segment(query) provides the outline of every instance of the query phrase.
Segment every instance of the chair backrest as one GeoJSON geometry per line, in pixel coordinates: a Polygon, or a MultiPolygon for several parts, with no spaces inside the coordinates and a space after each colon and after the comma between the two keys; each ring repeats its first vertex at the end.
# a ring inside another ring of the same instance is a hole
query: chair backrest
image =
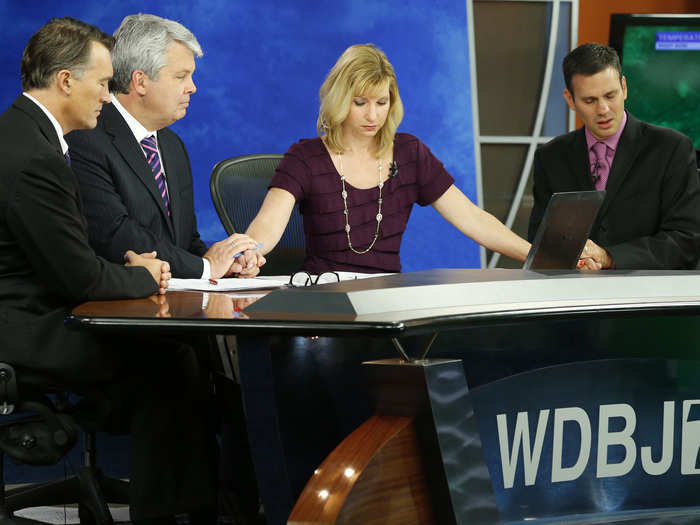
{"type": "MultiPolygon", "coordinates": [[[[269,183],[283,155],[277,154],[257,154],[235,157],[221,161],[213,168],[210,180],[210,189],[214,206],[223,225],[228,234],[244,232],[255,217],[266,195],[269,183]]],[[[280,241],[268,258],[266,265],[261,269],[261,273],[267,275],[286,275],[294,273],[300,269],[305,257],[305,238],[302,219],[296,204],[286,229],[280,241]]]]}

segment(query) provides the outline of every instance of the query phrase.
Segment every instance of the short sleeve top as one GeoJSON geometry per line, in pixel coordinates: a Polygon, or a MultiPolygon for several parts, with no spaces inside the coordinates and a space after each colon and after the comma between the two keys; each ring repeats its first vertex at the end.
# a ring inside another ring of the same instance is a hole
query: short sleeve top
{"type": "MultiPolygon", "coordinates": [[[[419,139],[407,133],[398,133],[395,137],[393,158],[398,168],[396,175],[385,182],[382,191],[382,217],[377,241],[369,252],[362,254],[354,253],[349,246],[346,232],[341,179],[321,138],[303,139],[291,146],[281,161],[269,186],[286,190],[294,196],[303,217],[306,243],[306,256],[303,269],[314,274],[330,271],[345,271],[366,273],[401,272],[399,251],[402,237],[414,203],[424,206],[434,203],[455,181],[441,163],[419,139]]],[[[360,252],[369,246],[376,232],[379,191],[378,187],[363,189],[355,188],[346,182],[348,213],[352,246],[360,252]]]]}

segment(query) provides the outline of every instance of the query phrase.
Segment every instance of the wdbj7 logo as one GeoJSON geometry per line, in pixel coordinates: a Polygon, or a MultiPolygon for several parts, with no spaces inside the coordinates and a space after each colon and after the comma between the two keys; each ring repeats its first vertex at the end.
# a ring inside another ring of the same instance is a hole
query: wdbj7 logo
{"type": "MultiPolygon", "coordinates": [[[[630,472],[637,459],[637,445],[633,437],[637,422],[635,410],[629,404],[608,404],[599,406],[597,442],[596,478],[623,476],[630,472]],[[608,448],[615,445],[624,447],[624,456],[621,462],[608,463],[608,448]],[[625,424],[621,431],[610,431],[609,420],[620,417],[625,424]]],[[[552,444],[551,482],[573,481],[581,476],[589,464],[592,438],[590,417],[580,406],[553,409],[551,440],[552,444]],[[577,459],[572,466],[562,466],[564,422],[573,422],[577,424],[581,439],[577,459]]],[[[516,417],[512,441],[508,440],[510,435],[506,413],[496,415],[504,489],[512,488],[519,462],[522,457],[525,486],[531,486],[535,483],[543,446],[548,433],[551,409],[539,410],[535,429],[534,442],[531,438],[528,412],[519,412],[516,417]]],[[[662,442],[661,457],[653,460],[651,446],[639,446],[639,454],[642,468],[648,475],[661,475],[668,471],[673,461],[675,401],[666,401],[663,405],[662,442]]],[[[700,417],[689,418],[692,406],[700,405],[700,400],[684,400],[682,404],[681,445],[681,460],[680,471],[682,475],[700,474],[697,463],[700,449],[700,417]]]]}

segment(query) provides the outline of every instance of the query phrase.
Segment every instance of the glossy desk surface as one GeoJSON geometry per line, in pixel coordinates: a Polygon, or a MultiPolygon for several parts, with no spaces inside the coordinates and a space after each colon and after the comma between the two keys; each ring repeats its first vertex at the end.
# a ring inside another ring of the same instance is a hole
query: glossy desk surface
{"type": "Polygon", "coordinates": [[[700,312],[700,273],[689,271],[613,271],[593,273],[551,271],[543,272],[516,270],[433,270],[401,274],[302,288],[284,288],[250,295],[185,291],[168,292],[165,296],[133,300],[89,302],[74,308],[68,324],[96,328],[114,328],[122,326],[230,333],[251,333],[255,332],[322,335],[353,335],[398,336],[468,325],[547,317],[598,316],[673,311],[688,313],[700,312]]]}

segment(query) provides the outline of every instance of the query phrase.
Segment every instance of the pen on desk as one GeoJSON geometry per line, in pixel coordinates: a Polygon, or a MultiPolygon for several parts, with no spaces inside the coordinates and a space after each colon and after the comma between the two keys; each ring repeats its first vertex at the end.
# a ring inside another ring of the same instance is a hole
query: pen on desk
{"type": "Polygon", "coordinates": [[[210,278],[208,280],[210,284],[217,285],[218,285],[218,281],[214,279],[210,278]]]}
{"type": "MultiPolygon", "coordinates": [[[[241,256],[244,252],[244,250],[233,255],[234,260],[235,259],[241,256]]],[[[264,243],[261,243],[257,245],[251,250],[257,250],[264,246],[264,243]]]]}

